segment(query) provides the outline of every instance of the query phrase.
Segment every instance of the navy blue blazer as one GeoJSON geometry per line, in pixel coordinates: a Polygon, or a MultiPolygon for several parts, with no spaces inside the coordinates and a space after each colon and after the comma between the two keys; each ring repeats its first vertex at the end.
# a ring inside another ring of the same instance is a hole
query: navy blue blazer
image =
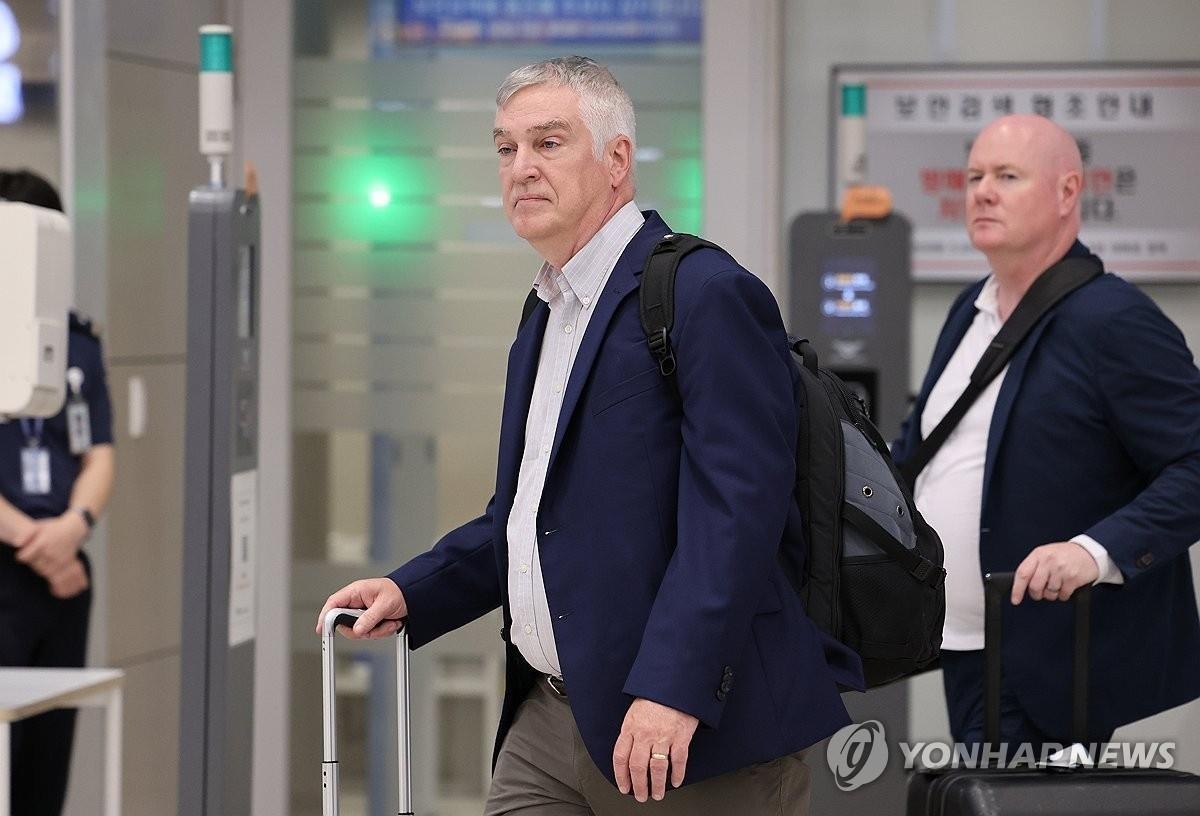
{"type": "MultiPolygon", "coordinates": [[[[818,632],[775,559],[791,501],[797,423],[792,366],[777,304],[765,285],[723,252],[706,249],[687,255],[677,274],[674,343],[678,365],[676,395],[650,355],[639,318],[638,285],[646,257],[669,228],[656,213],[651,212],[614,267],[581,343],[564,397],[537,521],[542,572],[571,708],[588,751],[602,773],[612,781],[612,752],[630,703],[639,696],[690,713],[701,720],[689,752],[688,783],[801,750],[849,723],[836,684],[861,685],[857,656],[818,632]]],[[[413,648],[503,605],[505,633],[510,624],[506,527],[517,484],[525,426],[548,309],[540,302],[517,336],[510,353],[500,436],[496,492],[483,515],[446,535],[429,551],[390,574],[406,595],[413,648]]],[[[498,751],[517,709],[538,677],[509,643],[506,691],[496,745],[498,751]]]]}
{"type": "MultiPolygon", "coordinates": [[[[1125,585],[1100,584],[1094,589],[1089,714],[1091,739],[1106,736],[1116,727],[1200,697],[1200,630],[1187,548],[1200,538],[1200,375],[1180,331],[1143,292],[1109,272],[1066,297],[1037,325],[1011,361],[993,413],[987,445],[980,525],[981,572],[1012,571],[1035,547],[1087,533],[1106,548],[1125,578],[1125,585]]],[[[1017,608],[1005,604],[1004,681],[1040,729],[1061,740],[1070,733],[1072,614],[1070,604],[1026,600],[1017,608]]],[[[892,453],[901,462],[920,442],[921,415],[931,390],[973,320],[982,281],[967,288],[953,304],[936,346],[919,396],[892,453]]],[[[1077,241],[1071,255],[1091,254],[1077,241]]]]}

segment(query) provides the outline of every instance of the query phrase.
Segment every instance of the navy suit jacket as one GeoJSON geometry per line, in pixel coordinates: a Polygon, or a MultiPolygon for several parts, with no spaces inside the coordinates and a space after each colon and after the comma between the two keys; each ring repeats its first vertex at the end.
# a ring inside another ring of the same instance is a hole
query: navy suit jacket
{"type": "MultiPolygon", "coordinates": [[[[1087,533],[1106,548],[1125,578],[1124,585],[1099,584],[1094,588],[1089,713],[1091,739],[1106,736],[1112,729],[1200,696],[1200,633],[1188,547],[1200,538],[1200,375],[1180,331],[1143,292],[1115,275],[1106,273],[1065,298],[1036,326],[1009,363],[991,421],[986,454],[979,541],[982,572],[1011,571],[1036,547],[1087,533]]],[[[1003,655],[1004,681],[1039,727],[1058,740],[1070,735],[1072,612],[1070,604],[1027,600],[1014,609],[1006,603],[1003,655]]],[[[893,457],[902,462],[920,442],[921,415],[931,390],[973,320],[982,281],[967,288],[956,300],[940,335],[920,395],[893,448],[893,457]]],[[[1091,254],[1077,241],[1070,255],[1091,254]]]]}
{"type": "MultiPolygon", "coordinates": [[[[641,697],[690,713],[702,721],[689,750],[688,783],[801,750],[849,722],[836,683],[862,684],[856,655],[817,632],[777,562],[776,554],[790,509],[797,424],[792,365],[777,304],[764,284],[722,252],[706,249],[689,254],[678,271],[674,331],[679,395],[657,369],[640,326],[638,289],[645,258],[669,228],[653,211],[615,265],[583,338],[566,389],[537,520],[542,571],[570,705],[585,744],[599,769],[612,781],[612,752],[630,702],[641,697]]],[[[503,605],[505,634],[509,626],[507,526],[523,451],[525,424],[549,308],[540,302],[517,336],[510,353],[500,437],[496,492],[483,515],[446,535],[430,550],[390,575],[405,593],[414,648],[503,605]]],[[[509,643],[506,691],[496,745],[498,750],[521,702],[538,678],[509,643]]]]}

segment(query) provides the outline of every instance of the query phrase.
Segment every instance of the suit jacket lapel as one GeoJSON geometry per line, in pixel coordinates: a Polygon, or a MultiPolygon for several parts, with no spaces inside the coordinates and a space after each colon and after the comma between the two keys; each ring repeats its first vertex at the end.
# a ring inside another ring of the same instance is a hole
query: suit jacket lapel
{"type": "MultiPolygon", "coordinates": [[[[986,280],[974,286],[972,291],[963,298],[961,307],[951,314],[936,344],[914,411],[914,416],[920,418],[923,414],[930,393],[971,325],[978,310],[973,305],[986,280]]],[[[921,421],[912,422],[910,454],[924,438],[921,428],[921,421]]]]}
{"type": "Polygon", "coordinates": [[[988,497],[990,482],[994,471],[996,456],[1002,442],[1016,397],[1022,385],[1027,367],[1033,351],[1046,327],[1053,318],[1054,309],[1032,329],[1010,361],[999,392],[989,428],[985,465],[983,488],[983,496],[988,497]]]}
{"type": "Polygon", "coordinates": [[[622,301],[637,289],[645,260],[658,241],[671,230],[654,211],[647,211],[645,223],[624,250],[606,284],[588,324],[572,367],[558,421],[548,471],[553,468],[563,439],[615,312],[622,301]]]}
{"type": "Polygon", "coordinates": [[[519,331],[510,351],[503,404],[498,455],[498,489],[506,493],[509,500],[498,504],[496,512],[507,514],[516,483],[523,450],[527,416],[531,400],[545,327],[548,321],[549,307],[541,301],[519,331]]]}

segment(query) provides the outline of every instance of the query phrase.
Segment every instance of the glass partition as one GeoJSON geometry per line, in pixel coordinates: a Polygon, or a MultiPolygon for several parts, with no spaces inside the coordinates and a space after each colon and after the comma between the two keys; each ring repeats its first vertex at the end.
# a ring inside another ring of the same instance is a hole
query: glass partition
{"type": "MultiPolygon", "coordinates": [[[[674,228],[696,232],[701,224],[700,43],[406,44],[396,41],[392,11],[410,4],[297,0],[294,94],[294,474],[293,668],[292,813],[320,813],[320,646],[309,624],[327,593],[353,578],[384,574],[432,544],[441,533],[479,514],[492,491],[506,359],[526,293],[540,262],[530,248],[513,234],[502,209],[491,131],[496,87],[512,68],[550,56],[583,52],[607,63],[633,97],[638,118],[638,203],[661,211],[674,228]]],[[[418,812],[479,814],[486,793],[503,676],[498,612],[415,653],[413,663],[414,786],[418,812]]],[[[395,802],[391,644],[362,645],[339,641],[343,813],[382,813],[395,802]]]]}

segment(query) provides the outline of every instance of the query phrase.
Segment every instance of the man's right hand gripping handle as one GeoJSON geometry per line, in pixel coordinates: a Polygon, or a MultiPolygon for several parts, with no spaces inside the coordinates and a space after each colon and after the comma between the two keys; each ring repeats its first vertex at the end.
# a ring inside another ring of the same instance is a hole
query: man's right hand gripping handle
{"type": "Polygon", "coordinates": [[[354,639],[376,639],[395,635],[408,611],[403,593],[391,578],[372,578],[355,581],[329,596],[318,616],[316,627],[317,634],[323,635],[325,615],[332,609],[339,608],[361,609],[365,610],[352,627],[344,624],[338,625],[338,631],[346,637],[354,639]]]}

